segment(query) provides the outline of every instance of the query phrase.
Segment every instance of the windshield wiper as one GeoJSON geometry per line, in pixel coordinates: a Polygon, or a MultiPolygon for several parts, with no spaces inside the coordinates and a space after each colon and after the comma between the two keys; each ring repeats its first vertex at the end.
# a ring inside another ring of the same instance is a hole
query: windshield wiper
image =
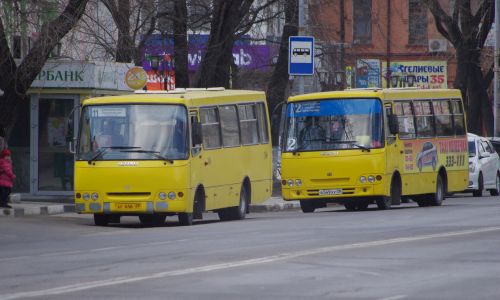
{"type": "MultiPolygon", "coordinates": [[[[158,158],[165,161],[170,162],[168,163],[173,164],[174,162],[173,160],[165,157],[159,154],[160,153],[159,151],[147,150],[126,150],[120,152],[125,152],[142,153],[148,153],[152,155],[153,157],[158,158]]],[[[141,148],[139,147],[134,147],[137,148],[141,148]]]]}
{"type": "Polygon", "coordinates": [[[359,148],[363,151],[367,150],[365,151],[370,152],[370,148],[367,147],[359,144],[353,143],[352,145],[358,148],[359,148]]]}
{"type": "Polygon", "coordinates": [[[88,160],[88,164],[90,164],[102,156],[111,149],[134,149],[139,148],[141,147],[125,146],[113,146],[109,147],[103,147],[99,148],[97,153],[90,159],[88,160]]]}
{"type": "Polygon", "coordinates": [[[328,142],[330,143],[337,144],[350,144],[354,147],[361,149],[364,151],[370,152],[370,148],[367,147],[363,145],[357,144],[356,141],[350,140],[332,140],[328,142]]]}

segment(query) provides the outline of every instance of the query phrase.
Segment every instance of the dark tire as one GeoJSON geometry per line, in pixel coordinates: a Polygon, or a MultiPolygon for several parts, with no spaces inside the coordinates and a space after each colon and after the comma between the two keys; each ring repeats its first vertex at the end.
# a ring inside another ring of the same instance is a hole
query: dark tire
{"type": "Polygon", "coordinates": [[[440,174],[437,176],[436,185],[436,189],[435,193],[429,194],[428,197],[429,204],[433,206],[441,206],[443,201],[444,200],[446,191],[443,180],[440,174]]]}
{"type": "Polygon", "coordinates": [[[110,220],[109,215],[101,214],[94,214],[94,222],[96,226],[106,226],[108,225],[110,220]]]}
{"type": "Polygon", "coordinates": [[[401,186],[398,181],[394,181],[394,177],[391,182],[390,195],[389,197],[384,196],[377,198],[376,202],[377,204],[378,209],[382,210],[386,210],[391,208],[392,203],[401,203],[401,186]]]}
{"type": "Polygon", "coordinates": [[[164,225],[166,217],[167,216],[154,214],[152,215],[141,215],[140,214],[139,219],[142,225],[147,226],[160,226],[164,225]]]}
{"type": "Polygon", "coordinates": [[[357,205],[355,202],[348,202],[344,203],[344,205],[347,211],[354,211],[356,209],[357,205]]]}
{"type": "Polygon", "coordinates": [[[178,220],[180,225],[183,226],[189,226],[193,224],[193,213],[179,213],[178,216],[178,220]]]}
{"type": "Polygon", "coordinates": [[[392,202],[392,201],[391,197],[381,196],[376,199],[376,203],[379,210],[385,210],[390,209],[392,202]]]}
{"type": "Polygon", "coordinates": [[[478,189],[474,191],[473,192],[473,196],[476,197],[482,197],[484,188],[484,185],[482,173],[480,173],[478,179],[478,189]]]}
{"type": "Polygon", "coordinates": [[[300,200],[300,204],[302,212],[305,213],[311,213],[315,211],[315,206],[313,201],[311,200],[300,200]]]}
{"type": "Polygon", "coordinates": [[[493,196],[498,196],[500,193],[500,178],[498,174],[496,176],[496,181],[495,188],[490,190],[490,195],[493,196]]]}
{"type": "Polygon", "coordinates": [[[120,223],[120,220],[121,216],[119,215],[110,215],[109,218],[109,223],[120,223]]]}
{"type": "Polygon", "coordinates": [[[418,197],[420,198],[416,198],[415,200],[417,203],[419,207],[426,207],[430,206],[430,202],[429,200],[424,198],[425,197],[418,197]]]}
{"type": "Polygon", "coordinates": [[[367,210],[368,207],[370,203],[368,202],[370,201],[361,201],[359,202],[358,202],[356,206],[357,210],[358,210],[362,211],[367,210]]]}
{"type": "Polygon", "coordinates": [[[246,213],[249,203],[249,197],[246,186],[245,184],[242,184],[240,191],[240,198],[239,205],[234,207],[231,207],[219,210],[218,213],[219,217],[221,221],[240,220],[244,219],[246,215],[246,213]]]}

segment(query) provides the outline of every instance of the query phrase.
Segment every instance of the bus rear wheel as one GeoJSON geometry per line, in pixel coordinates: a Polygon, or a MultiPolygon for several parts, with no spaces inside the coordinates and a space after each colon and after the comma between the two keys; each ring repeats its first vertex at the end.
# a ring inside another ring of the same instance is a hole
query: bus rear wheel
{"type": "Polygon", "coordinates": [[[239,205],[234,207],[225,208],[218,211],[218,213],[220,220],[224,221],[237,220],[241,220],[245,218],[249,202],[249,197],[246,185],[242,184],[240,191],[240,198],[239,205]]]}
{"type": "Polygon", "coordinates": [[[431,206],[441,206],[445,196],[445,188],[443,180],[441,175],[438,175],[436,181],[436,191],[428,196],[428,200],[431,206]]]}

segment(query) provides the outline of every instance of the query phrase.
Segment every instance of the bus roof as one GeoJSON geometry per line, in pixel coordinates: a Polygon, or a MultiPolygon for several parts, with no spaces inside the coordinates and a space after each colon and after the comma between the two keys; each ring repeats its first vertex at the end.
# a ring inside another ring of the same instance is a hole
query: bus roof
{"type": "Polygon", "coordinates": [[[409,88],[368,88],[364,89],[353,89],[338,91],[332,91],[313,93],[306,94],[289,97],[288,102],[322,99],[341,98],[377,98],[390,100],[395,99],[415,99],[438,98],[461,98],[461,92],[457,89],[431,89],[409,88]]]}
{"type": "Polygon", "coordinates": [[[91,98],[83,101],[83,105],[108,104],[139,103],[159,103],[182,104],[189,106],[219,104],[227,102],[246,102],[260,100],[265,100],[265,93],[261,91],[243,90],[233,90],[221,88],[210,88],[206,89],[185,89],[166,92],[167,91],[142,91],[131,94],[115,96],[110,96],[91,98]]]}

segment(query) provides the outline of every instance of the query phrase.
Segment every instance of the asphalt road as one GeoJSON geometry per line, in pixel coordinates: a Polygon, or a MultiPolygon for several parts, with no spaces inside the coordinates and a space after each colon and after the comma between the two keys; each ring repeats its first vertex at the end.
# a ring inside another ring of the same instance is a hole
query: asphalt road
{"type": "Polygon", "coordinates": [[[329,207],[309,215],[298,211],[253,213],[244,221],[219,222],[215,214],[206,214],[204,220],[187,227],[178,226],[176,217],[167,218],[166,226],[153,228],[142,227],[136,218],[124,218],[122,224],[108,227],[95,227],[90,217],[72,214],[0,219],[0,299],[295,299],[500,299],[500,197],[473,198],[462,195],[445,200],[443,207],[420,208],[414,202],[386,211],[372,210],[350,213],[339,207],[329,207]]]}

